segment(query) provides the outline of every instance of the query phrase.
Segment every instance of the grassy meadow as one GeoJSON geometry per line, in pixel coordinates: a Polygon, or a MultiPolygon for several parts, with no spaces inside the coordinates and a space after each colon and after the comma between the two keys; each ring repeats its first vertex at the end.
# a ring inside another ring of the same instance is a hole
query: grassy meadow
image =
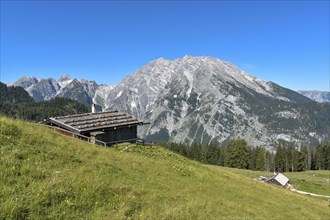
{"type": "MultiPolygon", "coordinates": [[[[330,170],[310,170],[312,171],[296,172],[288,172],[282,173],[289,178],[289,182],[297,189],[303,191],[323,195],[330,196],[330,170]]],[[[234,172],[247,177],[253,178],[257,178],[260,176],[268,177],[274,174],[271,172],[244,170],[224,167],[221,168],[229,171],[234,172]]]]}
{"type": "MultiPolygon", "coordinates": [[[[252,177],[258,177],[257,172],[205,165],[190,160],[160,147],[139,147],[129,144],[123,144],[116,148],[96,147],[90,144],[64,136],[50,129],[34,124],[0,116],[0,219],[152,219],[329,219],[330,213],[329,202],[302,195],[255,181],[252,177]]],[[[318,181],[306,179],[311,175],[308,172],[289,177],[293,180],[303,178],[312,185],[318,181]]],[[[320,194],[324,194],[323,182],[315,188],[320,188],[320,194]]],[[[317,173],[327,175],[326,171],[317,173]]]]}

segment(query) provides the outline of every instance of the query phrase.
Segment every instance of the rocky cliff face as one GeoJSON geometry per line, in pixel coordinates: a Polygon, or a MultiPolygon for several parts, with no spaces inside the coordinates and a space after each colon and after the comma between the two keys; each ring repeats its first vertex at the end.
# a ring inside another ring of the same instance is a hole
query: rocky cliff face
{"type": "MultiPolygon", "coordinates": [[[[214,141],[224,143],[233,138],[245,138],[250,145],[260,145],[271,147],[281,140],[303,143],[314,143],[329,138],[329,104],[319,104],[300,94],[271,82],[265,82],[244,72],[230,63],[211,57],[196,57],[186,56],[180,59],[168,60],[161,58],[149,63],[127,77],[115,87],[104,85],[98,85],[91,81],[71,79],[65,76],[63,80],[57,80],[58,88],[55,82],[49,80],[49,87],[43,86],[39,88],[46,88],[47,92],[52,94],[56,91],[56,95],[72,98],[89,105],[92,101],[106,109],[116,109],[133,115],[145,121],[151,123],[139,130],[141,136],[151,139],[190,143],[194,141],[204,143],[214,141]]],[[[28,91],[34,86],[30,84],[28,91]]],[[[35,84],[40,84],[40,80],[35,84]]]]}
{"type": "Polygon", "coordinates": [[[233,138],[244,138],[252,145],[274,145],[280,140],[299,142],[316,142],[320,139],[327,138],[326,130],[328,129],[326,125],[321,129],[310,126],[314,120],[321,121],[322,115],[315,115],[308,117],[313,112],[308,112],[304,106],[313,106],[308,108],[316,109],[322,112],[328,107],[319,106],[311,100],[295,92],[270,82],[265,82],[248,74],[231,64],[212,57],[194,57],[186,56],[182,59],[172,60],[158,59],[141,68],[125,79],[111,92],[113,93],[109,98],[109,108],[115,108],[132,114],[151,123],[140,130],[141,135],[151,139],[191,143],[195,141],[203,143],[214,141],[224,143],[233,138]]]}
{"type": "Polygon", "coordinates": [[[24,88],[25,89],[26,89],[31,86],[39,82],[39,80],[37,78],[33,77],[23,77],[19,79],[14,83],[12,84],[15,86],[19,86],[24,88]]]}

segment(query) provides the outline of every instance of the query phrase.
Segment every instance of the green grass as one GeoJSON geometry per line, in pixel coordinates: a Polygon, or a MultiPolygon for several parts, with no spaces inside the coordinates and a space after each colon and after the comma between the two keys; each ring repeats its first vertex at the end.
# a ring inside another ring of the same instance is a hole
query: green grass
{"type": "Polygon", "coordinates": [[[330,171],[328,170],[320,170],[316,171],[297,172],[293,173],[285,173],[287,176],[297,189],[308,192],[312,192],[312,193],[330,196],[330,171]]]}
{"type": "MultiPolygon", "coordinates": [[[[299,190],[317,194],[330,196],[330,170],[312,170],[314,171],[296,172],[287,172],[283,174],[289,178],[289,182],[297,189],[299,190]]],[[[232,172],[238,173],[247,177],[254,178],[258,178],[259,176],[263,176],[268,177],[274,174],[270,172],[258,171],[246,170],[242,170],[231,168],[222,168],[232,172]]]]}
{"type": "Polygon", "coordinates": [[[330,210],[329,202],[305,196],[255,181],[237,170],[205,165],[187,159],[160,147],[138,147],[134,145],[122,144],[117,149],[96,147],[90,144],[63,136],[50,129],[26,122],[0,117],[0,219],[20,219],[24,218],[37,219],[162,219],[328,219],[330,210]]]}

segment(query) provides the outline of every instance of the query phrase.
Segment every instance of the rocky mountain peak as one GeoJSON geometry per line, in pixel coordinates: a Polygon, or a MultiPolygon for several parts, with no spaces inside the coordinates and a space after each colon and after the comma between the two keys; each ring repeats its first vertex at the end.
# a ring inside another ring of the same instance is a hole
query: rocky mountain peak
{"type": "Polygon", "coordinates": [[[22,88],[26,89],[31,86],[39,82],[39,81],[40,80],[35,77],[22,77],[12,84],[12,85],[17,86],[24,87],[22,88]]]}
{"type": "Polygon", "coordinates": [[[71,80],[72,79],[69,74],[64,74],[64,75],[60,77],[58,81],[62,82],[63,81],[71,80]]]}

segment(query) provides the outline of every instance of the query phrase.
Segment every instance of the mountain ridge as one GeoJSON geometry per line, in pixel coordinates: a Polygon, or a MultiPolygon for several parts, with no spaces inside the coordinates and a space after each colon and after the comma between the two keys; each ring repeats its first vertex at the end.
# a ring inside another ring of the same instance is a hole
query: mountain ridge
{"type": "Polygon", "coordinates": [[[111,85],[97,84],[95,81],[82,79],[78,80],[79,79],[72,78],[67,74],[65,74],[58,79],[48,78],[47,79],[41,78],[39,79],[35,77],[22,77],[15,82],[7,85],[19,86],[22,87],[33,97],[35,101],[39,101],[48,100],[55,97],[61,97],[70,98],[78,101],[84,104],[90,109],[93,100],[104,99],[104,94],[97,91],[100,87],[104,91],[109,91],[114,87],[111,85]]]}
{"type": "Polygon", "coordinates": [[[311,90],[299,90],[297,92],[313,100],[319,102],[330,102],[330,92],[328,91],[311,90]]]}

